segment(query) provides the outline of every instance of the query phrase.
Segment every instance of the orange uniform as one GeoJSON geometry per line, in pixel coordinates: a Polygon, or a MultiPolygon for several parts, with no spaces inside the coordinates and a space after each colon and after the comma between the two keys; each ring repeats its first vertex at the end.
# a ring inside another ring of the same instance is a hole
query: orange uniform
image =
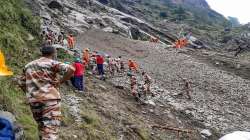
{"type": "Polygon", "coordinates": [[[177,48],[177,49],[185,47],[188,43],[188,40],[184,38],[180,39],[175,42],[175,48],[177,48]]]}
{"type": "Polygon", "coordinates": [[[131,60],[129,60],[128,65],[129,69],[132,70],[138,71],[138,64],[135,62],[131,60]]]}
{"type": "Polygon", "coordinates": [[[68,40],[67,38],[68,43],[68,47],[71,49],[73,49],[75,44],[75,41],[73,36],[72,35],[68,36],[68,40]]]}
{"type": "Polygon", "coordinates": [[[88,50],[84,50],[83,55],[83,59],[86,63],[88,66],[90,59],[90,55],[88,50]]]}

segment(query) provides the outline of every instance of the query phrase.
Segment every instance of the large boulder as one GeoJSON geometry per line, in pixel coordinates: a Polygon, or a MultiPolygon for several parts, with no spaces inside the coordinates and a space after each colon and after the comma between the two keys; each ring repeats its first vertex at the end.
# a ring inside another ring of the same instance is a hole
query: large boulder
{"type": "Polygon", "coordinates": [[[48,7],[52,9],[57,9],[61,10],[63,7],[62,2],[59,0],[53,0],[49,2],[48,7]]]}

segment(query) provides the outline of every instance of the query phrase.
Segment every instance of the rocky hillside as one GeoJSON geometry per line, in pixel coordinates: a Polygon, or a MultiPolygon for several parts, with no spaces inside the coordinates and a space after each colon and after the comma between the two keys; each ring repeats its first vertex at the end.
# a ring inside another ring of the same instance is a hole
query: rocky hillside
{"type": "MultiPolygon", "coordinates": [[[[76,94],[68,85],[63,85],[60,89],[63,95],[63,124],[60,134],[60,139],[65,140],[71,139],[82,140],[90,139],[103,140],[159,140],[190,139],[194,140],[207,139],[215,140],[224,134],[238,130],[249,131],[249,94],[250,89],[249,62],[236,59],[230,55],[207,50],[195,50],[187,48],[178,51],[167,46],[176,39],[186,32],[192,31],[195,37],[212,46],[217,42],[227,44],[233,39],[235,34],[241,36],[242,31],[247,31],[248,26],[227,30],[223,30],[227,22],[224,17],[210,9],[207,3],[203,0],[68,0],[25,0],[26,4],[33,11],[33,15],[20,0],[15,0],[0,1],[0,46],[6,56],[9,65],[17,75],[21,73],[24,64],[38,57],[38,40],[41,19],[41,30],[51,29],[55,32],[73,33],[77,38],[77,47],[80,51],[86,47],[106,53],[116,57],[120,55],[125,59],[131,58],[137,61],[140,66],[150,74],[154,80],[151,90],[156,93],[156,97],[150,97],[147,105],[138,104],[130,95],[128,77],[119,75],[110,78],[105,82],[101,81],[88,70],[86,77],[86,86],[87,90],[85,95],[76,94]],[[147,41],[152,37],[160,37],[161,43],[151,43],[147,41]],[[186,94],[187,89],[191,91],[191,100],[187,99],[186,94]],[[191,89],[184,88],[187,81],[191,84],[191,89]],[[228,33],[232,34],[231,39],[226,40],[228,33]],[[34,17],[35,14],[41,18],[34,17]]],[[[11,83],[14,79],[6,78],[0,78],[0,109],[13,113],[24,131],[27,140],[37,140],[37,130],[28,106],[25,101],[25,95],[11,83]]],[[[71,57],[66,55],[64,51],[60,51],[58,57],[62,61],[71,57]]],[[[248,32],[244,32],[243,36],[249,36],[248,32]]]]}
{"type": "Polygon", "coordinates": [[[224,31],[224,24],[228,22],[224,17],[209,8],[209,7],[205,1],[179,1],[159,0],[153,1],[147,0],[143,1],[137,0],[133,1],[127,0],[98,0],[90,0],[86,1],[78,0],[71,0],[67,1],[57,0],[50,0],[40,1],[26,0],[26,1],[38,16],[39,15],[46,20],[53,19],[56,26],[64,30],[79,33],[91,29],[101,29],[107,32],[112,32],[128,38],[143,40],[148,41],[152,37],[158,37],[164,44],[171,44],[179,37],[189,32],[192,32],[194,36],[209,44],[213,43],[212,39],[216,39],[217,35],[220,35],[220,31],[224,31]],[[191,8],[195,4],[197,8],[191,8]]]}
{"type": "Polygon", "coordinates": [[[98,0],[102,3],[118,9],[126,13],[134,16],[139,17],[149,22],[158,27],[163,31],[170,32],[176,35],[178,35],[181,30],[184,30],[185,33],[191,31],[194,35],[199,36],[204,40],[215,39],[219,32],[224,30],[224,27],[229,24],[227,20],[220,14],[211,9],[208,4],[205,0],[131,0],[98,0]]]}

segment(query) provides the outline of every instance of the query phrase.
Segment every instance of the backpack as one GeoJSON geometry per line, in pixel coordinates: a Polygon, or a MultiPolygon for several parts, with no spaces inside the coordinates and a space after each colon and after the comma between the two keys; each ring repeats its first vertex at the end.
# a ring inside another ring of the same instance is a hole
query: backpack
{"type": "Polygon", "coordinates": [[[0,140],[15,140],[15,136],[14,134],[13,127],[10,122],[11,121],[6,120],[8,119],[0,118],[0,140]]]}

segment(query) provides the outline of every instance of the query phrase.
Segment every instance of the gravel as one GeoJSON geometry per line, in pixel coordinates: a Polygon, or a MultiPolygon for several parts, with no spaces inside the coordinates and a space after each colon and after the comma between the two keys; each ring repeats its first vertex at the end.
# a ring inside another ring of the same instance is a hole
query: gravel
{"type": "MultiPolygon", "coordinates": [[[[196,120],[208,127],[215,129],[223,134],[238,130],[250,130],[250,93],[250,81],[242,78],[232,73],[226,72],[202,62],[191,56],[183,53],[186,49],[179,51],[170,48],[164,49],[162,45],[145,42],[133,41],[117,36],[111,34],[93,31],[91,31],[86,33],[79,38],[80,43],[93,50],[99,50],[115,56],[123,55],[123,59],[132,58],[138,62],[141,68],[147,71],[154,80],[152,88],[153,92],[160,93],[153,100],[172,105],[177,111],[183,112],[192,115],[192,119],[196,120]],[[185,93],[183,77],[191,82],[191,94],[192,100],[188,100],[185,96],[179,96],[180,93],[185,93]]],[[[119,77],[112,79],[114,83],[128,87],[129,82],[126,76],[124,77],[119,77]]]]}

